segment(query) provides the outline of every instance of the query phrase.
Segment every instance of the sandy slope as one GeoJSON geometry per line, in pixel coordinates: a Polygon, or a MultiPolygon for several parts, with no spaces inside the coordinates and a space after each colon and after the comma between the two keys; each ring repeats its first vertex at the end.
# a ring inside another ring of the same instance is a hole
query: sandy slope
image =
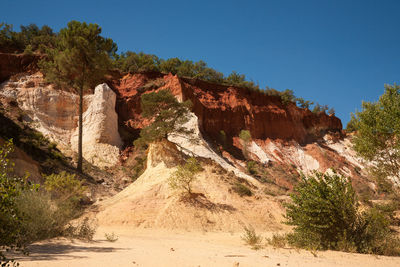
{"type": "Polygon", "coordinates": [[[240,233],[210,233],[145,230],[134,230],[127,228],[100,228],[94,242],[88,243],[77,241],[73,242],[66,240],[53,240],[35,244],[30,247],[31,253],[29,257],[18,258],[22,267],[39,266],[83,266],[87,267],[116,266],[364,266],[400,266],[400,257],[388,257],[345,253],[328,251],[324,252],[318,252],[315,256],[308,251],[289,249],[276,249],[269,247],[256,251],[245,246],[240,237],[240,233]],[[104,232],[110,233],[114,231],[120,238],[113,243],[104,240],[104,232]]]}
{"type": "Polygon", "coordinates": [[[280,223],[284,220],[282,215],[284,210],[280,200],[266,195],[261,188],[251,183],[246,184],[252,189],[253,195],[249,197],[241,197],[232,190],[232,185],[239,180],[235,175],[224,170],[217,164],[202,163],[204,170],[197,175],[197,179],[193,185],[193,194],[190,198],[182,199],[180,194],[171,190],[168,184],[168,179],[172,172],[176,170],[174,166],[179,159],[175,156],[179,154],[174,146],[165,148],[166,143],[163,148],[154,145],[150,148],[146,171],[133,183],[116,195],[97,204],[98,211],[95,215],[100,226],[129,226],[133,228],[179,229],[179,230],[204,232],[211,231],[220,231],[225,232],[242,231],[244,225],[251,225],[258,231],[276,231],[286,228],[280,223]]]}

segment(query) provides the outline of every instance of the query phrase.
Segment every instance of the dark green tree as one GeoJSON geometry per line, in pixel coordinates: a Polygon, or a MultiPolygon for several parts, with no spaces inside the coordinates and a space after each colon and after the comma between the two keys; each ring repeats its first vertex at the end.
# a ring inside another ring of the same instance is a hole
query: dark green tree
{"type": "Polygon", "coordinates": [[[117,68],[125,72],[134,72],[155,71],[159,71],[159,65],[160,61],[158,57],[154,55],[150,54],[146,54],[142,52],[138,53],[127,51],[129,52],[123,53],[116,59],[115,64],[117,68]]]}
{"type": "Polygon", "coordinates": [[[182,63],[182,61],[178,58],[172,58],[165,60],[161,60],[160,63],[159,67],[161,72],[169,73],[170,72],[175,75],[176,74],[177,74],[179,68],[182,63]]]}
{"type": "Polygon", "coordinates": [[[192,104],[190,100],[180,103],[169,90],[161,90],[158,92],[152,92],[141,96],[142,117],[153,120],[151,124],[141,130],[139,139],[135,140],[135,146],[143,146],[152,142],[161,140],[167,138],[169,133],[176,132],[187,133],[187,130],[181,126],[189,120],[189,110],[192,104]]]}
{"type": "Polygon", "coordinates": [[[101,28],[96,24],[89,24],[76,21],[71,21],[66,28],[60,30],[55,47],[47,50],[48,57],[40,62],[40,66],[48,82],[54,83],[62,87],[67,87],[72,88],[79,93],[79,129],[78,152],[78,159],[77,170],[82,173],[82,133],[83,127],[82,123],[83,103],[83,92],[93,87],[104,80],[104,76],[112,66],[110,57],[117,49],[116,44],[110,39],[101,36],[101,28]]]}

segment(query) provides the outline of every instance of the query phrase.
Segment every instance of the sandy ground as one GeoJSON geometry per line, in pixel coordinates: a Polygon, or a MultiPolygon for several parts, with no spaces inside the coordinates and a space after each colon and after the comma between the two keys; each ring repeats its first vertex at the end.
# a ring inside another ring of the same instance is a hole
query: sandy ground
{"type": "Polygon", "coordinates": [[[179,232],[144,229],[138,230],[115,228],[100,228],[97,233],[93,242],[72,241],[64,239],[57,239],[38,243],[30,246],[30,256],[17,257],[22,267],[39,266],[83,266],[87,267],[114,266],[252,266],[381,266],[400,266],[400,257],[388,257],[327,251],[314,254],[308,251],[291,249],[276,249],[268,247],[258,250],[252,250],[244,244],[240,237],[241,233],[221,233],[179,232]],[[119,236],[117,242],[110,242],[105,239],[104,234],[114,232],[119,236]]]}

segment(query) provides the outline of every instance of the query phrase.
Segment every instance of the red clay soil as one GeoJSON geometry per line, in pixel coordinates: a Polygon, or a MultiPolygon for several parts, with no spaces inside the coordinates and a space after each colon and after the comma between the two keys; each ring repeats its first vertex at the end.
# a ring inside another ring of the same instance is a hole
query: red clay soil
{"type": "Polygon", "coordinates": [[[162,78],[165,84],[158,89],[169,88],[173,94],[184,100],[191,100],[193,104],[193,111],[198,117],[201,130],[209,136],[218,138],[222,129],[228,137],[238,136],[241,130],[246,129],[250,131],[252,138],[264,140],[268,139],[295,140],[300,143],[306,143],[314,141],[327,132],[341,132],[343,123],[337,117],[323,113],[315,114],[307,109],[302,109],[291,103],[284,105],[277,96],[268,96],[258,92],[245,89],[211,83],[194,79],[180,78],[171,74],[149,73],[140,74],[129,74],[114,82],[113,87],[118,94],[117,112],[119,116],[120,123],[136,131],[146,125],[140,115],[140,96],[144,91],[143,87],[149,82],[157,78],[162,78]]]}
{"type": "Polygon", "coordinates": [[[13,75],[24,72],[32,73],[38,71],[37,62],[40,60],[41,56],[35,55],[14,54],[6,53],[0,53],[0,83],[8,79],[13,75]]]}

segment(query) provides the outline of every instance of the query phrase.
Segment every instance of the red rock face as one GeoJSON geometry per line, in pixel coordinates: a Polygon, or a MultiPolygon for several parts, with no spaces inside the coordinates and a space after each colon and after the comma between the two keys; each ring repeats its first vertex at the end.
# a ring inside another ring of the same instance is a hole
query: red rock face
{"type": "Polygon", "coordinates": [[[4,53],[0,53],[0,83],[5,81],[13,75],[24,72],[33,72],[37,71],[37,63],[40,59],[40,56],[34,55],[12,54],[4,53]]]}
{"type": "Polygon", "coordinates": [[[300,143],[305,143],[314,141],[328,131],[342,131],[341,120],[334,116],[329,116],[324,113],[315,114],[308,110],[299,108],[293,103],[286,105],[282,104],[279,97],[265,95],[261,93],[245,89],[213,84],[206,82],[192,79],[180,78],[171,74],[165,75],[157,73],[148,74],[140,74],[126,75],[120,81],[115,81],[113,86],[118,95],[117,113],[122,124],[134,130],[142,128],[146,123],[140,116],[140,96],[144,92],[143,87],[151,81],[157,78],[162,78],[165,84],[157,89],[169,88],[174,95],[183,100],[191,100],[193,104],[193,111],[198,117],[201,130],[209,136],[218,138],[222,129],[230,137],[239,135],[240,131],[244,129],[249,130],[253,139],[259,139],[264,140],[268,139],[294,140],[300,143]]]}

